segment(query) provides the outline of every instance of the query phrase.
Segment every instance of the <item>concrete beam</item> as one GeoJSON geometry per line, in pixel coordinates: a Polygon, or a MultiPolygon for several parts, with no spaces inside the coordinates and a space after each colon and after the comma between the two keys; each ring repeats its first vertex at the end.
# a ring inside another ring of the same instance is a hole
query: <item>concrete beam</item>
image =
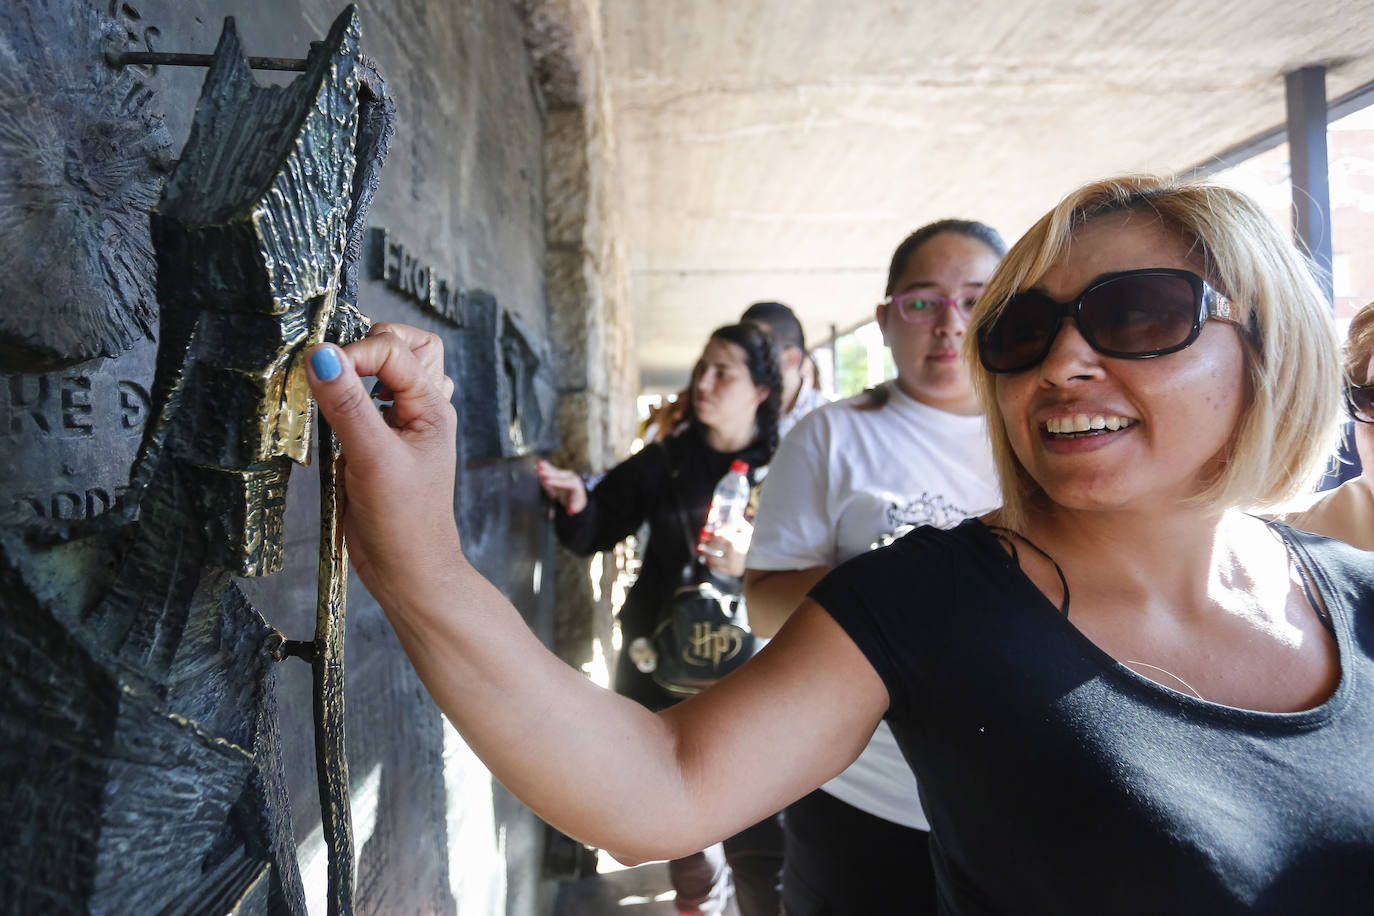
{"type": "Polygon", "coordinates": [[[1325,89],[1325,66],[1308,66],[1286,74],[1287,128],[1290,154],[1295,240],[1310,253],[1318,269],[1318,278],[1329,300],[1333,301],[1331,224],[1327,145],[1327,109],[1325,89]]]}

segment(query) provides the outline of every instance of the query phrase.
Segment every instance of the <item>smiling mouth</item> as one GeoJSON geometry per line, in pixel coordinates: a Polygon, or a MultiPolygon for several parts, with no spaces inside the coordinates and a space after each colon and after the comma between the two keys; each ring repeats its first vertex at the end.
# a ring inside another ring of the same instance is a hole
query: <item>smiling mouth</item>
{"type": "Polygon", "coordinates": [[[1079,438],[1106,434],[1128,428],[1136,423],[1135,419],[1114,415],[1094,414],[1096,415],[1078,414],[1071,417],[1052,418],[1044,423],[1044,429],[1051,438],[1079,438]]]}

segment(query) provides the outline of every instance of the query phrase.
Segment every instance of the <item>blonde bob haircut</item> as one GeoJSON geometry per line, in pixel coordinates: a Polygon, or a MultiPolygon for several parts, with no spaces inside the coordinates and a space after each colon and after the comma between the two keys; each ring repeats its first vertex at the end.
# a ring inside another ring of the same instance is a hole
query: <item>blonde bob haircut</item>
{"type": "Polygon", "coordinates": [[[1074,233],[1090,221],[1109,214],[1128,212],[1152,215],[1184,241],[1207,281],[1237,308],[1250,397],[1215,475],[1193,499],[1193,504],[1222,510],[1234,507],[1274,508],[1314,485],[1325,457],[1334,445],[1339,412],[1341,359],[1326,298],[1315,281],[1312,266],[1253,200],[1237,190],[1217,184],[1155,176],[1136,175],[1092,183],[1070,194],[1017,241],[990,279],[971,318],[964,346],[976,391],[985,411],[1003,496],[1002,523],[1022,530],[1033,507],[1047,504],[1048,497],[1015,457],[996,397],[996,376],[984,370],[977,358],[978,331],[998,317],[1012,293],[1034,287],[1068,250],[1074,233]]]}

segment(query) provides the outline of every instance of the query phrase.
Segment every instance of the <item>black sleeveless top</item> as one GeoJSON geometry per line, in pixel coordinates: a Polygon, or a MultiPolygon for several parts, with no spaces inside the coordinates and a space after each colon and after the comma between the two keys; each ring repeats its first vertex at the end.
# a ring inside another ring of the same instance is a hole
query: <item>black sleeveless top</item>
{"type": "Polygon", "coordinates": [[[973,519],[950,531],[922,527],[888,547],[853,559],[819,582],[810,594],[842,625],[882,678],[891,696],[887,719],[917,778],[932,827],[932,850],[943,912],[963,914],[1374,913],[1374,593],[1374,554],[1275,524],[1330,614],[1341,666],[1339,685],[1325,704],[1297,713],[1263,713],[1214,704],[1164,688],[1114,660],[1074,628],[1026,577],[986,525],[973,519]]]}

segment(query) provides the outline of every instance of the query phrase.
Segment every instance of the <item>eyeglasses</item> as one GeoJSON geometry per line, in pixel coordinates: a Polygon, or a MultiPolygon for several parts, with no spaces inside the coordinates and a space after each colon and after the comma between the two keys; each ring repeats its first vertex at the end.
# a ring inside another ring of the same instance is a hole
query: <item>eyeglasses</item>
{"type": "Polygon", "coordinates": [[[1097,352],[1114,358],[1145,359],[1180,351],[1195,342],[1204,323],[1211,318],[1235,322],[1231,303],[1197,274],[1182,269],[1152,268],[1110,274],[1097,279],[1073,300],[1061,303],[1034,289],[1013,294],[997,317],[978,331],[979,359],[984,368],[993,373],[1017,373],[1034,367],[1048,355],[1064,318],[1072,317],[1082,338],[1097,352]]]}
{"type": "Polygon", "coordinates": [[[925,324],[935,321],[949,307],[955,307],[961,316],[967,319],[977,301],[977,296],[958,297],[954,298],[916,291],[890,297],[879,304],[886,306],[895,306],[899,315],[905,322],[913,324],[925,324]]]}
{"type": "Polygon", "coordinates": [[[1361,386],[1350,384],[1346,390],[1346,402],[1349,415],[1354,421],[1369,424],[1374,424],[1374,386],[1361,386]]]}

